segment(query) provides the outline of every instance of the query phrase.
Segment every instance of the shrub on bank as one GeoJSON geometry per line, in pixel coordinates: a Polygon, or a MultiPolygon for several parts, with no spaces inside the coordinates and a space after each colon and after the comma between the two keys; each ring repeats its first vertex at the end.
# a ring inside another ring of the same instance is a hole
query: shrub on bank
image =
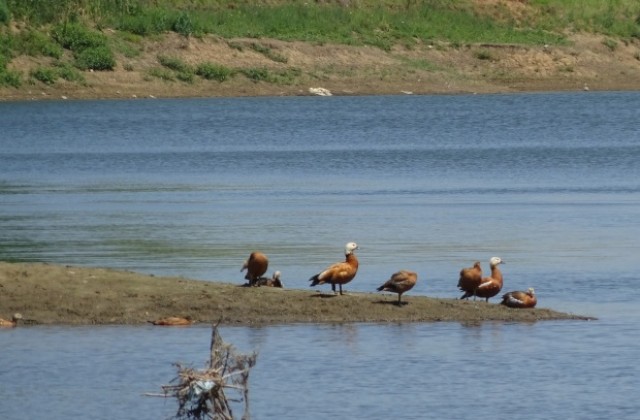
{"type": "Polygon", "coordinates": [[[21,83],[21,74],[18,72],[12,71],[7,68],[7,66],[10,60],[8,54],[10,54],[9,50],[5,43],[5,38],[0,33],[0,86],[20,87],[21,83]]]}
{"type": "Polygon", "coordinates": [[[83,70],[113,70],[116,64],[114,55],[107,43],[107,37],[101,33],[90,29],[81,23],[75,22],[66,22],[55,26],[52,32],[53,38],[64,48],[71,50],[74,54],[76,67],[83,70]]]}
{"type": "Polygon", "coordinates": [[[49,85],[53,85],[57,79],[58,76],[54,69],[45,67],[38,67],[30,72],[30,76],[37,80],[41,82],[49,85]]]}
{"type": "Polygon", "coordinates": [[[196,68],[195,73],[205,79],[210,80],[216,80],[222,83],[233,75],[233,70],[225,66],[206,62],[199,64],[196,68]]]}
{"type": "Polygon", "coordinates": [[[50,85],[55,84],[58,79],[61,78],[67,81],[74,82],[84,82],[85,80],[81,73],[68,63],[56,62],[53,67],[43,67],[41,66],[34,69],[30,72],[30,77],[43,83],[50,85]]]}
{"type": "Polygon", "coordinates": [[[82,24],[77,22],[67,22],[56,25],[52,31],[52,36],[61,46],[74,52],[79,52],[85,49],[106,46],[107,42],[106,36],[96,31],[94,31],[82,24]]]}
{"type": "Polygon", "coordinates": [[[16,48],[18,51],[31,56],[37,56],[41,55],[51,57],[58,59],[62,57],[63,49],[59,44],[55,42],[48,36],[42,32],[30,29],[17,35],[16,38],[16,48]]]}
{"type": "Polygon", "coordinates": [[[84,49],[75,55],[75,64],[79,69],[86,70],[113,70],[116,64],[114,56],[110,49],[106,46],[98,46],[84,49]]]}
{"type": "Polygon", "coordinates": [[[21,77],[21,73],[5,69],[0,68],[0,86],[6,86],[13,87],[17,88],[21,86],[22,82],[21,77]]]}
{"type": "Polygon", "coordinates": [[[11,18],[11,14],[7,4],[5,0],[0,0],[0,24],[7,24],[10,22],[11,18]]]}

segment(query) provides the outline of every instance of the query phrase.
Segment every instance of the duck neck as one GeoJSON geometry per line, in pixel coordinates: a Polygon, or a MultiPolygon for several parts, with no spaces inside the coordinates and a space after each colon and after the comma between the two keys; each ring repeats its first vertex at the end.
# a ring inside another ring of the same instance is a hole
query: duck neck
{"type": "Polygon", "coordinates": [[[496,265],[491,267],[491,277],[496,280],[502,284],[503,280],[503,276],[498,266],[499,265],[496,265]]]}
{"type": "Polygon", "coordinates": [[[350,265],[356,268],[358,267],[358,260],[354,253],[348,253],[350,254],[346,254],[346,262],[350,265]]]}

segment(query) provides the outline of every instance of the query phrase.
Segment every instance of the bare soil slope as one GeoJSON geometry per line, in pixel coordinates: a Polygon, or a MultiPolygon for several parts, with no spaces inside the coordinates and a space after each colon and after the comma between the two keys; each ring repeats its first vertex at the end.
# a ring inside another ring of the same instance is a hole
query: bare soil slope
{"type": "MultiPolygon", "coordinates": [[[[172,33],[152,39],[144,39],[140,47],[141,53],[133,59],[118,55],[115,71],[85,72],[86,84],[79,84],[60,80],[50,86],[36,81],[32,84],[25,83],[21,88],[0,88],[0,100],[114,98],[309,95],[309,88],[321,87],[336,95],[494,93],[532,91],[608,90],[636,90],[640,88],[640,42],[613,40],[598,35],[576,34],[570,37],[570,44],[566,46],[469,45],[457,46],[442,43],[418,44],[412,47],[397,46],[389,51],[367,46],[324,45],[263,39],[222,39],[217,37],[187,38],[172,33]],[[216,63],[234,69],[263,68],[274,74],[292,72],[298,75],[281,82],[256,82],[239,74],[224,82],[210,81],[196,76],[192,83],[162,80],[149,74],[151,70],[161,68],[158,55],[174,57],[194,66],[204,62],[216,63]],[[260,44],[260,49],[252,48],[251,44],[260,44]]],[[[13,59],[8,67],[28,75],[30,70],[47,63],[48,59],[23,56],[13,59]]]]}

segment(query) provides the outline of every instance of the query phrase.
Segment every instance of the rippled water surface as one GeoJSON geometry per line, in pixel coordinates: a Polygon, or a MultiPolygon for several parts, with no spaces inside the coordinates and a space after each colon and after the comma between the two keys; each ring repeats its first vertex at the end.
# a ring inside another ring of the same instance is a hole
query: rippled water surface
{"type": "MultiPolygon", "coordinates": [[[[251,416],[259,418],[633,418],[640,409],[634,393],[639,389],[637,359],[640,286],[636,268],[640,245],[640,93],[583,93],[563,94],[394,97],[271,98],[0,103],[0,259],[16,261],[38,261],[129,269],[144,272],[241,283],[240,265],[252,249],[261,249],[271,257],[270,271],[281,270],[286,287],[308,288],[307,279],[329,263],[341,259],[344,242],[358,241],[361,269],[347,290],[370,291],[401,267],[417,270],[421,279],[412,294],[455,298],[458,269],[497,254],[504,259],[505,290],[536,288],[540,306],[599,317],[598,321],[519,324],[304,325],[222,329],[223,337],[244,351],[259,350],[259,360],[251,375],[251,416]]],[[[148,327],[32,327],[0,332],[4,361],[0,366],[0,418],[167,418],[176,411],[175,402],[140,396],[172,380],[176,360],[202,366],[207,358],[210,329],[205,326],[162,331],[148,327]]]]}

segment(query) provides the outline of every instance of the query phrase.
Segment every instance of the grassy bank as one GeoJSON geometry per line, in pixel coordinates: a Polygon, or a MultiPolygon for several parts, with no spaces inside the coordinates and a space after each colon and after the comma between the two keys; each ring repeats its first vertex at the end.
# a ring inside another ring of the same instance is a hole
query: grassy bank
{"type": "MultiPolygon", "coordinates": [[[[278,85],[290,85],[301,81],[305,70],[288,62],[289,58],[268,46],[261,40],[300,41],[316,45],[370,46],[387,52],[399,46],[408,50],[424,45],[432,45],[439,49],[460,50],[472,44],[487,44],[537,46],[566,44],[570,33],[583,32],[601,34],[610,49],[640,39],[640,3],[633,0],[590,0],[578,1],[544,0],[519,1],[477,0],[444,1],[440,0],[350,0],[336,1],[180,0],[130,0],[108,1],[72,0],[48,1],[0,0],[0,87],[14,87],[65,84],[87,85],[87,71],[111,71],[120,67],[128,71],[136,71],[135,60],[144,53],[147,44],[171,32],[188,40],[214,36],[225,41],[240,53],[250,50],[281,66],[276,69],[257,62],[234,67],[214,59],[190,63],[182,61],[170,52],[156,55],[157,66],[145,69],[144,79],[193,83],[198,80],[212,80],[222,84],[234,78],[278,85]],[[20,57],[33,57],[38,63],[25,69],[18,63],[20,57]],[[254,39],[255,43],[235,42],[234,39],[254,39]]],[[[479,51],[476,59],[490,61],[494,58],[490,53],[479,51]]],[[[421,66],[429,70],[429,62],[421,66]]]]}

